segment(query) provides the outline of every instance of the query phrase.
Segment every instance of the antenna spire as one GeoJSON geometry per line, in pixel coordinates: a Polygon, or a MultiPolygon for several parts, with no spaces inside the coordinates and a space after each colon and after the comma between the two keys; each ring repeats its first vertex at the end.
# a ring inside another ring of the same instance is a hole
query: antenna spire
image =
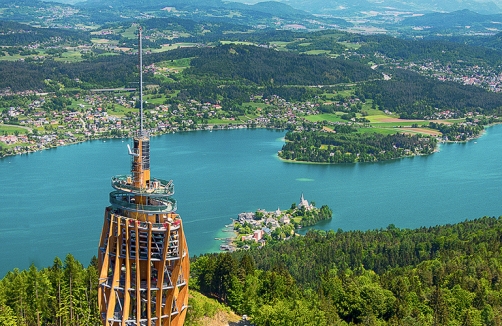
{"type": "Polygon", "coordinates": [[[142,29],[140,25],[139,28],[139,32],[138,36],[139,40],[139,75],[140,79],[139,84],[139,90],[140,110],[140,136],[143,136],[144,133],[143,128],[143,71],[142,44],[142,29]]]}

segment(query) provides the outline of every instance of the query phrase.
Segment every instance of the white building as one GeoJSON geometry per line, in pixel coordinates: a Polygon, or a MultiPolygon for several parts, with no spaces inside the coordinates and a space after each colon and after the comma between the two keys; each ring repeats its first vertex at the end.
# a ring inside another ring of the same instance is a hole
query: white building
{"type": "Polygon", "coordinates": [[[313,206],[309,204],[307,200],[304,197],[303,192],[301,195],[300,201],[298,205],[298,208],[301,209],[303,207],[305,207],[306,210],[309,210],[313,208],[313,206]]]}

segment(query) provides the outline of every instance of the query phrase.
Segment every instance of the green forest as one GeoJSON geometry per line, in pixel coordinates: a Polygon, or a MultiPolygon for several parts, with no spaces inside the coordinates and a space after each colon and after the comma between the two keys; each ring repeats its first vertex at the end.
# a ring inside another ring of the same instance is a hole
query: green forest
{"type": "MultiPolygon", "coordinates": [[[[321,25],[308,25],[314,18],[267,3],[255,7],[210,1],[206,7],[192,11],[198,1],[175,0],[186,12],[163,12],[155,18],[139,20],[145,31],[144,79],[149,100],[147,118],[158,118],[152,112],[159,104],[170,106],[164,115],[176,111],[175,123],[191,120],[205,124],[233,121],[240,115],[249,126],[256,126],[252,119],[270,120],[266,126],[290,130],[279,156],[285,160],[322,163],[374,162],[433,153],[439,140],[434,137],[403,133],[375,128],[368,121],[372,114],[395,118],[423,120],[420,127],[439,131],[443,139],[465,141],[480,135],[485,125],[498,122],[497,117],[502,115],[502,93],[490,91],[499,87],[502,63],[501,33],[480,38],[456,37],[457,42],[400,39],[386,35],[361,35],[335,30],[319,30],[321,25]],[[277,29],[274,24],[282,22],[311,26],[315,32],[277,29]],[[456,121],[437,122],[438,113],[448,111],[448,118],[456,121]],[[462,78],[479,79],[478,85],[464,85],[462,78]],[[307,120],[321,114],[328,120],[307,120]]],[[[485,217],[453,224],[404,230],[393,225],[373,231],[311,230],[303,236],[293,236],[285,242],[281,234],[263,248],[197,256],[191,259],[190,299],[186,325],[204,325],[204,320],[224,310],[248,316],[255,326],[290,325],[406,325],[502,325],[502,217],[485,217]]],[[[130,25],[138,17],[149,17],[149,1],[115,1],[115,8],[91,0],[72,14],[54,9],[51,3],[25,0],[4,1],[0,14],[18,22],[32,22],[33,26],[0,20],[0,98],[6,118],[10,108],[23,108],[29,114],[76,110],[93,88],[138,87],[136,28],[130,25]],[[38,109],[29,105],[43,101],[38,109]],[[36,93],[49,93],[46,99],[36,93]],[[71,27],[60,24],[65,19],[71,27]],[[102,8],[91,10],[93,4],[102,8]]],[[[0,279],[0,326],[26,326],[101,325],[97,301],[98,278],[96,257],[89,262],[79,262],[70,253],[63,259],[56,257],[51,266],[32,266],[26,270],[13,269],[0,279]]],[[[325,205],[321,214],[306,213],[302,226],[308,226],[332,216],[325,205]]],[[[317,22],[347,26],[353,25],[339,19],[315,16],[317,22]]],[[[117,102],[97,103],[92,106],[112,109],[117,102]]],[[[36,135],[52,131],[52,125],[33,130],[36,135]]],[[[4,119],[14,126],[28,116],[4,119]]],[[[132,120],[132,107],[123,107],[121,113],[132,120]]],[[[134,103],[132,94],[119,95],[134,103]]],[[[122,136],[122,130],[106,131],[122,136]]],[[[64,130],[63,124],[53,128],[64,130]]]]}
{"type": "Polygon", "coordinates": [[[472,64],[496,66],[501,63],[500,51],[495,50],[479,46],[470,46],[463,44],[439,40],[409,40],[401,39],[384,35],[374,35],[372,36],[360,36],[356,39],[360,41],[365,42],[365,46],[361,48],[361,52],[370,54],[376,51],[396,60],[405,61],[416,61],[414,62],[433,59],[446,64],[455,62],[461,58],[467,64],[472,64]]]}
{"type": "Polygon", "coordinates": [[[445,82],[421,76],[415,72],[399,69],[395,69],[390,72],[392,76],[391,80],[385,80],[374,81],[362,84],[359,91],[367,98],[374,99],[375,103],[382,109],[386,109],[400,114],[402,119],[422,119],[426,117],[431,117],[439,110],[452,110],[458,118],[469,112],[479,112],[485,114],[501,114],[502,97],[497,93],[487,91],[478,87],[469,86],[451,82],[445,82]]]}
{"type": "MultiPolygon", "coordinates": [[[[241,315],[246,314],[255,325],[359,325],[499,325],[502,321],[502,218],[484,217],[474,220],[439,226],[414,229],[400,229],[391,224],[387,228],[365,231],[309,231],[306,235],[269,245],[260,249],[231,253],[207,254],[191,259],[190,307],[185,325],[201,325],[202,320],[228,308],[241,315]],[[223,306],[210,302],[199,293],[219,301],[223,306]]],[[[86,268],[69,254],[63,261],[56,257],[52,266],[40,269],[34,266],[22,271],[16,269],[7,273],[0,282],[0,325],[98,325],[96,259],[86,268]]]]}
{"type": "Polygon", "coordinates": [[[90,42],[90,35],[89,33],[70,30],[51,28],[37,28],[24,24],[8,21],[0,21],[0,46],[25,46],[33,43],[42,44],[44,43],[52,45],[70,43],[75,44],[85,44],[86,42],[90,42]]]}
{"type": "MultiPolygon", "coordinates": [[[[162,92],[177,91],[178,96],[170,101],[182,101],[188,98],[213,103],[224,101],[224,109],[235,108],[248,101],[251,96],[260,95],[266,98],[277,95],[289,101],[317,101],[324,91],[316,86],[327,87],[355,82],[356,93],[360,97],[373,100],[374,105],[380,109],[398,113],[403,119],[421,119],[434,116],[438,111],[447,110],[454,112],[454,117],[463,117],[467,112],[501,115],[502,95],[479,87],[450,82],[444,82],[402,69],[373,70],[366,64],[350,59],[304,54],[293,51],[279,51],[272,49],[234,44],[195,48],[182,48],[159,53],[152,53],[145,56],[145,66],[187,58],[189,65],[183,72],[165,77],[161,74],[155,74],[150,71],[145,74],[145,80],[148,84],[159,85],[162,92]],[[391,78],[384,81],[382,73],[388,74],[391,78]]],[[[15,92],[30,90],[45,91],[62,91],[62,86],[72,92],[96,88],[119,87],[132,87],[137,79],[135,56],[125,54],[103,55],[95,48],[83,61],[70,63],[47,58],[41,61],[28,58],[23,61],[0,61],[0,72],[4,78],[0,82],[0,89],[9,89],[15,92]]],[[[321,35],[307,47],[335,42],[333,38],[321,35]]],[[[11,47],[3,50],[17,53],[25,50],[21,48],[11,47]]],[[[300,47],[299,43],[292,42],[287,47],[300,47]]],[[[440,50],[432,48],[431,57],[440,50]]],[[[359,51],[363,51],[368,44],[362,45],[359,51]]],[[[12,36],[25,37],[18,33],[12,36]]]]}
{"type": "Polygon", "coordinates": [[[373,162],[395,159],[407,156],[432,154],[436,148],[437,140],[433,137],[417,135],[409,135],[398,133],[391,135],[385,135],[374,133],[365,134],[353,133],[310,132],[290,132],[285,135],[286,142],[279,154],[280,157],[287,160],[326,163],[340,163],[373,162]]]}
{"type": "Polygon", "coordinates": [[[248,46],[224,45],[214,48],[210,48],[200,51],[197,58],[192,60],[192,69],[188,72],[197,75],[210,75],[222,78],[241,78],[259,84],[292,85],[324,85],[360,81],[380,77],[380,75],[368,67],[359,63],[345,60],[330,59],[322,56],[311,56],[288,52],[280,52],[264,48],[248,46]]]}
{"type": "Polygon", "coordinates": [[[450,225],[422,228],[414,230],[400,229],[392,225],[384,229],[368,231],[311,231],[305,236],[254,251],[215,255],[206,255],[198,258],[192,265],[194,276],[201,292],[220,299],[238,312],[252,315],[255,325],[293,325],[300,323],[311,325],[494,325],[500,324],[502,316],[501,286],[500,279],[502,271],[500,251],[502,226],[501,218],[485,217],[477,220],[450,225]]]}

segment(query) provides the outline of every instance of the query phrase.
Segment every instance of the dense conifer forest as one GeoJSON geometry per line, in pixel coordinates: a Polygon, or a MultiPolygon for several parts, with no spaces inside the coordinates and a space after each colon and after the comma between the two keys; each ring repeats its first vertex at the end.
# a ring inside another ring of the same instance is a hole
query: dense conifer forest
{"type": "Polygon", "coordinates": [[[382,76],[366,66],[352,61],[332,59],[320,56],[300,55],[288,52],[278,52],[273,50],[256,47],[228,45],[206,49],[200,52],[197,58],[192,61],[191,73],[198,75],[209,75],[226,78],[241,78],[259,84],[296,85],[325,85],[350,82],[361,81],[373,78],[378,78],[382,76]]]}
{"type": "Polygon", "coordinates": [[[502,219],[485,217],[477,220],[450,225],[422,228],[414,230],[400,229],[392,225],[385,229],[366,231],[311,231],[305,236],[254,251],[201,256],[192,264],[193,272],[201,292],[220,299],[238,312],[251,315],[256,325],[294,325],[298,323],[310,325],[343,325],[354,324],[377,325],[498,325],[502,320],[501,277],[502,270],[500,249],[501,245],[502,219]]]}
{"type": "MultiPolygon", "coordinates": [[[[356,62],[329,59],[324,57],[302,55],[295,53],[283,53],[268,49],[247,46],[232,46],[224,45],[214,48],[205,48],[181,49],[152,55],[145,57],[145,64],[151,64],[155,62],[184,58],[192,58],[191,67],[183,74],[196,80],[203,76],[218,80],[229,80],[236,79],[242,83],[253,83],[259,85],[312,85],[359,81],[381,76],[368,67],[356,62]]],[[[42,64],[38,62],[0,62],[0,69],[4,75],[10,77],[4,79],[0,84],[0,88],[9,87],[14,90],[18,91],[30,89],[47,89],[44,81],[48,78],[61,80],[66,86],[75,86],[74,80],[78,78],[80,82],[79,87],[90,88],[126,86],[136,78],[135,71],[135,57],[130,55],[116,55],[99,57],[76,63],[69,63],[47,60],[42,64]]]]}
{"type": "MultiPolygon", "coordinates": [[[[254,250],[217,254],[208,254],[193,258],[191,265],[191,299],[186,325],[201,325],[203,316],[211,316],[223,308],[213,304],[200,296],[198,292],[218,300],[239,314],[247,314],[255,325],[358,325],[499,325],[502,321],[502,218],[484,217],[479,219],[456,224],[414,229],[401,229],[391,225],[384,229],[364,231],[310,231],[305,235],[254,250]]],[[[86,268],[69,254],[64,261],[56,258],[52,266],[40,269],[32,265],[27,271],[14,270],[7,273],[0,281],[0,325],[98,325],[96,259],[86,268]]]]}

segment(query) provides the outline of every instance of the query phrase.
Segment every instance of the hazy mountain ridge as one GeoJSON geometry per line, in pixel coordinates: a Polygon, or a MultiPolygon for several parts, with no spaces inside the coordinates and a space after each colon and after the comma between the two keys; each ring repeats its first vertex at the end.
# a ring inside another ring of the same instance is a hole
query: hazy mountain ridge
{"type": "Polygon", "coordinates": [[[181,8],[194,7],[202,8],[213,7],[219,7],[223,6],[223,2],[220,0],[205,0],[201,1],[195,0],[170,0],[166,1],[150,0],[135,1],[133,0],[108,0],[104,1],[98,0],[89,0],[87,1],[78,3],[77,5],[78,7],[89,8],[109,7],[120,8],[161,8],[168,7],[172,6],[181,8]]]}
{"type": "Polygon", "coordinates": [[[488,26],[495,24],[500,24],[502,21],[502,14],[496,14],[486,15],[477,13],[467,9],[456,11],[449,13],[432,13],[421,16],[411,17],[404,19],[401,23],[401,25],[416,26],[429,26],[436,28],[453,27],[457,25],[463,25],[461,26],[471,25],[476,23],[488,26]]]}
{"type": "Polygon", "coordinates": [[[409,17],[404,19],[393,26],[400,34],[404,38],[414,38],[439,39],[459,43],[468,44],[497,49],[501,49],[501,42],[494,36],[498,33],[502,33],[502,14],[497,13],[488,15],[477,13],[466,9],[448,13],[429,13],[421,16],[409,17]]]}
{"type": "Polygon", "coordinates": [[[101,13],[105,11],[111,13],[122,10],[128,10],[133,14],[139,15],[144,11],[153,11],[158,13],[158,16],[162,16],[173,15],[166,12],[170,11],[177,12],[182,12],[187,18],[199,20],[216,19],[214,18],[222,17],[227,20],[231,20],[237,23],[251,25],[262,24],[262,19],[273,19],[277,18],[290,20],[293,24],[304,24],[306,20],[316,20],[328,25],[351,26],[347,21],[337,18],[318,18],[307,12],[276,1],[268,1],[262,2],[252,5],[236,2],[225,2],[218,0],[209,0],[203,1],[189,0],[185,1],[179,0],[169,0],[165,2],[160,2],[156,0],[147,0],[139,2],[131,0],[122,1],[120,0],[109,0],[105,1],[93,0],[89,0],[85,2],[77,4],[77,7],[89,11],[98,9],[101,13]],[[242,15],[237,15],[230,13],[237,10],[242,15]]]}
{"type": "MultiPolygon", "coordinates": [[[[414,1],[390,0],[377,1],[373,0],[372,1],[362,0],[357,2],[346,0],[315,0],[306,2],[302,0],[277,0],[291,6],[311,13],[322,14],[339,14],[345,16],[354,12],[378,10],[380,11],[393,10],[397,11],[404,10],[408,11],[410,10],[422,12],[432,12],[436,11],[443,12],[450,12],[458,10],[467,9],[481,13],[495,13],[502,12],[502,9],[492,1],[487,2],[473,1],[468,2],[459,0],[444,0],[439,2],[434,0],[414,1]]],[[[241,2],[248,3],[251,1],[245,0],[234,0],[241,2]]]]}
{"type": "Polygon", "coordinates": [[[77,4],[78,7],[87,8],[111,8],[150,9],[162,9],[168,7],[173,7],[179,10],[195,10],[213,8],[220,8],[240,10],[260,12],[278,16],[310,16],[311,14],[302,10],[296,9],[286,4],[275,1],[266,1],[258,3],[254,5],[249,5],[237,2],[225,2],[218,0],[206,0],[202,1],[194,0],[169,0],[165,1],[151,0],[138,1],[130,0],[109,0],[105,1],[97,0],[89,0],[85,2],[77,4]]]}
{"type": "Polygon", "coordinates": [[[228,3],[224,6],[245,10],[250,10],[262,12],[274,15],[274,14],[292,16],[296,15],[303,16],[311,16],[311,14],[304,11],[296,9],[286,4],[275,1],[266,1],[251,5],[242,4],[235,2],[228,3]]]}

